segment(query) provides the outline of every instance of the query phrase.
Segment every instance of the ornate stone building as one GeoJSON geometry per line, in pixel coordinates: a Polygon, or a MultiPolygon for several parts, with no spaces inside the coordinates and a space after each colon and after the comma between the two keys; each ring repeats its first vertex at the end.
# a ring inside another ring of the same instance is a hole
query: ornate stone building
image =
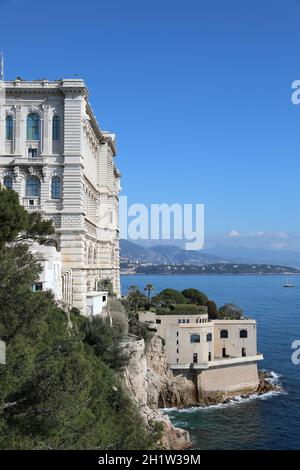
{"type": "Polygon", "coordinates": [[[25,81],[17,80],[4,82],[5,96],[0,109],[0,183],[19,192],[21,202],[28,211],[39,211],[46,219],[52,219],[56,229],[56,235],[48,242],[55,245],[62,256],[62,296],[67,303],[86,312],[86,299],[89,292],[96,291],[99,279],[110,278],[115,292],[120,296],[119,265],[118,197],[120,174],[114,162],[116,154],[115,135],[101,130],[88,101],[88,91],[83,80],[77,79],[67,79],[58,81],[25,81]]]}

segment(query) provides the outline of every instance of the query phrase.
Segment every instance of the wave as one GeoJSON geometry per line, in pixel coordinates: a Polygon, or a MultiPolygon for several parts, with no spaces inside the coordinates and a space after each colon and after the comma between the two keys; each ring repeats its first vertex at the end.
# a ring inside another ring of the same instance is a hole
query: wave
{"type": "Polygon", "coordinates": [[[230,398],[224,402],[216,404],[195,406],[187,408],[181,408],[179,409],[175,407],[169,408],[164,408],[160,410],[167,414],[174,412],[185,413],[193,413],[196,411],[202,411],[206,412],[217,409],[223,409],[231,406],[240,405],[257,399],[264,400],[269,399],[275,396],[288,394],[282,387],[279,379],[283,376],[273,371],[269,372],[269,377],[265,379],[279,388],[262,394],[260,393],[253,393],[247,396],[243,395],[238,395],[234,397],[230,398]]]}

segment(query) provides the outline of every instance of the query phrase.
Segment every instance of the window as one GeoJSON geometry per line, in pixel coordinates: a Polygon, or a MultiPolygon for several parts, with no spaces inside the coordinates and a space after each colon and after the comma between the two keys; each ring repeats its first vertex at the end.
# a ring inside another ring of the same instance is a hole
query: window
{"type": "Polygon", "coordinates": [[[179,340],[177,338],[176,344],[178,345],[179,344],[179,340]]]}
{"type": "Polygon", "coordinates": [[[59,116],[55,116],[53,117],[52,128],[52,136],[54,141],[59,141],[60,139],[60,118],[59,116]]]}
{"type": "Polygon", "coordinates": [[[222,349],[222,356],[223,358],[227,358],[228,356],[226,352],[226,348],[224,346],[222,349]]]}
{"type": "Polygon", "coordinates": [[[28,158],[37,158],[37,149],[33,148],[29,148],[28,151],[28,158]]]}
{"type": "Polygon", "coordinates": [[[244,346],[242,349],[242,357],[246,357],[246,349],[244,346]]]}
{"type": "Polygon", "coordinates": [[[187,318],[186,323],[190,323],[190,320],[188,319],[187,318]]]}
{"type": "Polygon", "coordinates": [[[177,347],[177,355],[179,353],[179,349],[177,347]]]}
{"type": "Polygon", "coordinates": [[[156,319],[156,324],[161,324],[161,319],[156,319]]]}
{"type": "Polygon", "coordinates": [[[13,118],[10,114],[10,116],[7,116],[5,122],[6,128],[5,135],[6,140],[11,141],[13,140],[13,118]]]}
{"type": "Polygon", "coordinates": [[[179,318],[178,323],[181,323],[181,319],[180,320],[179,318]]]}
{"type": "Polygon", "coordinates": [[[27,178],[26,183],[26,191],[25,193],[27,197],[39,197],[40,195],[40,182],[38,178],[34,176],[30,176],[32,177],[27,178]]]}
{"type": "Polygon", "coordinates": [[[13,185],[12,178],[8,176],[9,177],[5,177],[3,181],[4,186],[8,189],[12,189],[12,183],[13,185]]]}
{"type": "Polygon", "coordinates": [[[190,342],[193,343],[200,343],[200,335],[196,334],[192,334],[190,337],[190,342]]]}
{"type": "Polygon", "coordinates": [[[177,338],[179,336],[179,332],[177,330],[176,336],[177,334],[177,338]]]}
{"type": "Polygon", "coordinates": [[[241,330],[240,331],[240,338],[246,338],[248,337],[248,333],[247,330],[243,330],[245,329],[241,330]]]}
{"type": "Polygon", "coordinates": [[[52,179],[51,192],[51,198],[54,199],[60,199],[61,197],[61,180],[58,176],[54,176],[52,179]]]}
{"type": "Polygon", "coordinates": [[[42,291],[43,289],[43,283],[39,282],[37,284],[36,282],[33,286],[32,290],[33,292],[42,291]]]}
{"type": "Polygon", "coordinates": [[[211,361],[212,357],[211,356],[211,352],[209,352],[208,355],[208,361],[211,361]]]}
{"type": "Polygon", "coordinates": [[[27,140],[40,140],[40,119],[37,113],[32,113],[27,116],[27,140]]]}
{"type": "Polygon", "coordinates": [[[206,337],[207,342],[211,342],[212,340],[212,333],[208,333],[206,337]]]}
{"type": "Polygon", "coordinates": [[[183,318],[182,323],[185,323],[187,321],[184,319],[183,318]]]}
{"type": "Polygon", "coordinates": [[[221,330],[220,333],[220,338],[226,339],[227,337],[228,339],[228,330],[221,330]]]}
{"type": "Polygon", "coordinates": [[[193,355],[193,362],[194,364],[198,362],[198,355],[199,354],[195,353],[193,355]]]}

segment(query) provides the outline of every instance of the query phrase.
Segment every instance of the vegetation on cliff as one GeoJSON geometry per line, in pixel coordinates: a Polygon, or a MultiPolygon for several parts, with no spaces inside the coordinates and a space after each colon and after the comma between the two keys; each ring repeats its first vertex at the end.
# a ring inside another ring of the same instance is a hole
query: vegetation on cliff
{"type": "MultiPolygon", "coordinates": [[[[186,314],[193,315],[199,315],[207,312],[210,320],[217,319],[228,319],[233,320],[242,318],[244,314],[242,309],[238,306],[232,303],[228,303],[222,306],[218,310],[216,303],[212,300],[204,293],[194,288],[190,288],[180,291],[170,288],[165,289],[152,297],[152,298],[144,296],[140,291],[137,286],[131,286],[128,295],[125,300],[124,304],[130,315],[134,313],[133,317],[137,318],[137,312],[140,310],[152,310],[161,315],[175,314],[182,315],[186,314]]],[[[155,289],[151,284],[151,292],[155,289]]],[[[146,285],[145,290],[148,290],[146,285]]]]}
{"type": "Polygon", "coordinates": [[[151,449],[157,446],[158,435],[155,429],[147,430],[133,402],[121,385],[118,371],[122,366],[118,344],[124,332],[124,320],[121,310],[114,309],[115,320],[113,328],[98,319],[90,320],[80,315],[75,309],[69,312],[57,304],[50,292],[32,292],[32,285],[37,279],[40,269],[24,240],[33,239],[41,242],[53,229],[51,223],[41,219],[39,214],[29,215],[19,204],[17,195],[13,191],[0,189],[0,338],[6,342],[6,365],[0,365],[0,449],[151,449]]]}

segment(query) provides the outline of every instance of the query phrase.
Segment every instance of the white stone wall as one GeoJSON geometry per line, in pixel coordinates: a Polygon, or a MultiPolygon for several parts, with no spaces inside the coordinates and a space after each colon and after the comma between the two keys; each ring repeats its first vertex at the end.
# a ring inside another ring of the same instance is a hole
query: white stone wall
{"type": "Polygon", "coordinates": [[[119,174],[114,162],[116,151],[114,135],[101,131],[88,102],[88,92],[83,80],[39,81],[17,81],[5,82],[6,99],[0,108],[0,183],[7,175],[13,179],[13,189],[19,193],[21,203],[29,210],[40,210],[44,217],[52,219],[56,229],[55,239],[62,256],[63,286],[63,293],[68,303],[86,312],[86,293],[95,289],[97,282],[100,278],[109,277],[112,281],[116,294],[120,296],[118,208],[119,174]],[[27,115],[32,112],[38,113],[40,120],[40,141],[27,141],[26,125],[27,115]],[[40,180],[40,197],[28,198],[25,193],[26,180],[31,174],[40,180]],[[53,176],[60,176],[62,183],[61,198],[57,200],[51,199],[51,184],[53,176]],[[13,116],[13,142],[5,141],[5,119],[8,114],[13,116]],[[52,125],[54,115],[60,117],[60,141],[53,141],[52,125]],[[37,158],[29,158],[28,148],[37,148],[37,158]]]}

